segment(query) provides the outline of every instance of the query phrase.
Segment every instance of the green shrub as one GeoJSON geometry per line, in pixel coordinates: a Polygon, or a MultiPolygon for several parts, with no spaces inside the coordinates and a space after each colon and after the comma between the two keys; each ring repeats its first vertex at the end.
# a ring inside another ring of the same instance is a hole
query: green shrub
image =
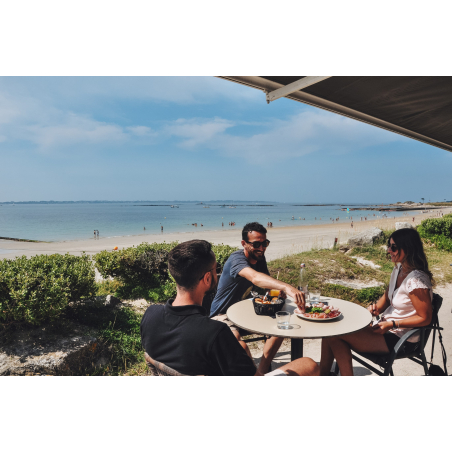
{"type": "Polygon", "coordinates": [[[366,306],[373,302],[378,300],[384,293],[385,289],[382,287],[375,287],[360,289],[354,289],[334,284],[325,284],[322,290],[322,295],[328,296],[345,300],[349,301],[366,306]]]}
{"type": "Polygon", "coordinates": [[[422,239],[426,240],[432,243],[439,249],[446,250],[444,251],[452,252],[452,239],[447,237],[443,235],[437,235],[428,233],[425,229],[422,224],[417,227],[417,230],[422,239]]]}
{"type": "MultiPolygon", "coordinates": [[[[178,242],[163,243],[143,243],[135,247],[126,248],[118,251],[103,251],[93,256],[97,268],[104,278],[111,277],[116,278],[122,283],[116,290],[117,296],[124,299],[130,299],[143,298],[149,301],[163,301],[176,295],[176,286],[175,282],[169,273],[167,261],[169,252],[178,242]]],[[[213,245],[212,248],[217,258],[217,272],[221,273],[225,262],[232,252],[238,249],[223,244],[221,245],[213,245]]]]}
{"type": "Polygon", "coordinates": [[[421,222],[421,226],[424,233],[434,236],[443,236],[447,238],[452,239],[452,213],[441,218],[433,218],[424,220],[421,222]]]}
{"type": "Polygon", "coordinates": [[[93,296],[96,290],[94,270],[90,258],[85,254],[78,256],[53,254],[55,255],[38,255],[28,259],[24,256],[11,260],[5,259],[0,261],[0,322],[5,324],[10,323],[24,323],[39,325],[47,321],[51,321],[59,317],[70,302],[93,296]]]}

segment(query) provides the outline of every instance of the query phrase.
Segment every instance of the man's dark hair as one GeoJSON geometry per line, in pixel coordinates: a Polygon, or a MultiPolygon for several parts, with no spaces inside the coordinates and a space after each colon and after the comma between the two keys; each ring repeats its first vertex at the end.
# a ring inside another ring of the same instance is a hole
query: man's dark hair
{"type": "Polygon", "coordinates": [[[215,258],[212,252],[212,247],[210,243],[204,240],[192,240],[181,243],[171,250],[168,256],[168,267],[171,274],[175,280],[178,286],[188,290],[193,289],[199,282],[203,275],[212,269],[215,258]]]}
{"type": "Polygon", "coordinates": [[[248,241],[248,233],[253,231],[261,233],[267,233],[267,229],[262,225],[261,224],[256,222],[252,222],[245,225],[242,230],[242,240],[247,241],[248,241]]]}

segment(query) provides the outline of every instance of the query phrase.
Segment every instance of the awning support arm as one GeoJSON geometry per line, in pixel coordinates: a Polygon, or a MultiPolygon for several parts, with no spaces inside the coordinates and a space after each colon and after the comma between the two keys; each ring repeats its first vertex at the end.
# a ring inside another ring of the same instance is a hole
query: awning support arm
{"type": "Polygon", "coordinates": [[[320,82],[332,76],[307,76],[287,85],[273,91],[266,93],[266,99],[268,104],[272,101],[288,95],[292,93],[300,90],[312,85],[320,82]]]}

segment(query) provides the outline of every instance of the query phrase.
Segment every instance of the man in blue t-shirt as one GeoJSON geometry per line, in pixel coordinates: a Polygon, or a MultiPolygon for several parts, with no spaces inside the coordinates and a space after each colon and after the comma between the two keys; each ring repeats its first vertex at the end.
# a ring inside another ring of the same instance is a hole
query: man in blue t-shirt
{"type": "MultiPolygon", "coordinates": [[[[226,310],[232,305],[245,298],[254,285],[266,289],[272,289],[281,290],[293,298],[296,304],[304,307],[305,300],[303,293],[290,285],[270,277],[265,258],[265,252],[270,242],[266,237],[267,230],[260,223],[254,222],[245,225],[242,231],[242,242],[243,249],[232,253],[225,263],[216,294],[211,306],[210,315],[212,319],[224,322],[228,325],[244,350],[251,356],[250,352],[245,342],[241,340],[239,329],[227,318],[226,310]]],[[[261,373],[267,372],[275,355],[282,343],[283,338],[271,337],[265,344],[262,358],[258,368],[261,373]]]]}

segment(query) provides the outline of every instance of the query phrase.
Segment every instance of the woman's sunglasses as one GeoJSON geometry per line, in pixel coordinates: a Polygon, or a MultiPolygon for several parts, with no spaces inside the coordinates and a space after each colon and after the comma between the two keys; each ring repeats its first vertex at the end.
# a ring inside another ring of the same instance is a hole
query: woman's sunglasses
{"type": "Polygon", "coordinates": [[[254,249],[257,249],[261,247],[262,245],[265,249],[266,248],[269,246],[270,242],[269,240],[266,240],[262,242],[258,241],[250,242],[246,241],[246,243],[248,243],[252,245],[254,249]]]}
{"type": "Polygon", "coordinates": [[[388,248],[392,250],[392,252],[396,252],[398,249],[396,245],[394,244],[392,244],[388,243],[387,245],[387,249],[388,248]]]}

